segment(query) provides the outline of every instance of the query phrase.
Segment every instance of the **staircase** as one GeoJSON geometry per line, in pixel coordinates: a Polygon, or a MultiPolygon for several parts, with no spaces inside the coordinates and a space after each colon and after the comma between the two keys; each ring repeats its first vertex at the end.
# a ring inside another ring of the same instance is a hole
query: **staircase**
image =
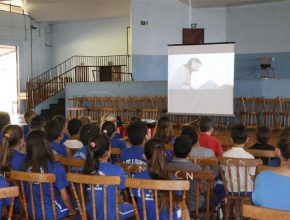
{"type": "Polygon", "coordinates": [[[43,116],[47,121],[51,119],[55,116],[57,115],[61,115],[65,116],[65,99],[63,98],[59,98],[57,104],[50,104],[49,109],[47,109],[41,110],[41,116],[43,116]]]}
{"type": "Polygon", "coordinates": [[[27,95],[28,101],[27,106],[28,110],[33,109],[37,105],[51,97],[55,95],[59,92],[64,89],[66,83],[81,82],[89,82],[112,81],[132,81],[131,64],[131,57],[128,55],[113,55],[111,56],[74,56],[65,61],[51,69],[36,77],[32,79],[27,82],[27,95]]]}

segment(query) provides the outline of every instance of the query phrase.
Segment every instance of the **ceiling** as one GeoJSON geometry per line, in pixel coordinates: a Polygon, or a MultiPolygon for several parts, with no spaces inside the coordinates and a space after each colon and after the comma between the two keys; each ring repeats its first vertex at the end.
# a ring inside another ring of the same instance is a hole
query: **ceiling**
{"type": "MultiPolygon", "coordinates": [[[[131,0],[24,0],[24,5],[25,11],[32,16],[35,20],[43,22],[58,22],[73,21],[92,20],[102,18],[128,16],[130,15],[130,4],[131,0]]],[[[284,0],[191,0],[192,7],[224,7],[248,4],[252,4],[272,2],[282,1],[284,0]]],[[[189,4],[189,0],[178,0],[186,4],[189,4]]],[[[151,0],[154,1],[164,1],[164,3],[172,0],[151,0]]]]}

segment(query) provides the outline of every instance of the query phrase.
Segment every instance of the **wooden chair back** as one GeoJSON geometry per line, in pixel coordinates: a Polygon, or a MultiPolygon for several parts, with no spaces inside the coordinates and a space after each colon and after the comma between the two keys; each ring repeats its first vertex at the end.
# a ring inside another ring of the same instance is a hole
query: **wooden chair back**
{"type": "Polygon", "coordinates": [[[136,164],[120,163],[116,163],[116,165],[121,166],[123,168],[124,172],[126,172],[130,178],[131,176],[132,178],[132,174],[138,173],[146,170],[147,168],[147,166],[145,165],[136,164]]]}
{"type": "Polygon", "coordinates": [[[271,159],[275,158],[279,157],[278,156],[274,150],[261,150],[251,149],[247,149],[245,150],[256,158],[261,159],[267,163],[267,164],[269,163],[271,159]]]}
{"type": "Polygon", "coordinates": [[[152,190],[152,196],[154,199],[155,203],[156,219],[159,219],[160,210],[158,206],[158,201],[159,197],[157,192],[161,190],[164,191],[168,191],[170,200],[169,203],[169,219],[172,220],[173,218],[173,210],[174,206],[173,201],[173,191],[182,191],[181,213],[181,219],[184,220],[186,215],[186,191],[188,191],[190,187],[189,181],[179,180],[174,181],[172,180],[157,180],[126,178],[126,187],[129,188],[130,193],[135,213],[135,219],[140,220],[140,216],[134,196],[133,189],[141,189],[141,196],[143,211],[143,220],[147,220],[147,211],[145,199],[145,190],[152,190]]]}
{"type": "MultiPolygon", "coordinates": [[[[107,176],[87,175],[71,173],[67,173],[67,179],[72,183],[71,185],[74,197],[76,200],[77,204],[82,220],[86,220],[89,219],[87,215],[86,204],[87,200],[85,197],[85,187],[87,188],[94,189],[100,185],[102,185],[103,189],[103,200],[104,210],[100,210],[104,212],[104,220],[108,220],[108,212],[110,212],[107,202],[108,197],[107,192],[107,186],[115,186],[115,192],[116,200],[115,204],[116,210],[116,219],[118,220],[120,219],[119,212],[119,194],[118,187],[121,182],[120,176],[107,176]]],[[[99,212],[96,202],[96,194],[95,190],[92,190],[90,201],[92,202],[93,210],[93,219],[97,219],[97,212],[99,212]]]]}
{"type": "Polygon", "coordinates": [[[278,168],[276,167],[269,166],[263,165],[258,165],[256,169],[256,175],[254,176],[257,176],[260,172],[269,170],[272,171],[276,171],[274,170],[278,168]]]}
{"type": "Polygon", "coordinates": [[[58,162],[60,162],[61,159],[64,158],[62,155],[58,154],[54,154],[53,156],[55,161],[58,162]]]}
{"type": "Polygon", "coordinates": [[[290,212],[288,211],[274,209],[266,208],[250,205],[244,205],[243,208],[243,217],[250,218],[248,219],[263,220],[290,220],[290,212]]]}
{"type": "Polygon", "coordinates": [[[78,171],[83,169],[85,164],[85,160],[82,160],[74,158],[66,158],[62,157],[59,162],[66,168],[67,172],[71,172],[74,173],[78,172],[78,171]]]}
{"type": "Polygon", "coordinates": [[[262,160],[258,159],[231,158],[229,157],[221,157],[217,159],[220,166],[220,171],[227,195],[236,196],[241,196],[241,193],[247,196],[248,192],[252,192],[253,188],[253,182],[250,176],[254,176],[256,168],[258,165],[262,165],[262,160]]]}
{"type": "MultiPolygon", "coordinates": [[[[14,203],[15,197],[18,197],[19,195],[19,190],[18,186],[13,186],[9,187],[1,187],[0,190],[0,199],[6,199],[11,198],[11,202],[9,207],[7,215],[7,219],[10,220],[12,219],[14,203]]],[[[2,210],[0,210],[0,213],[2,213],[2,210]]]]}
{"type": "Polygon", "coordinates": [[[115,161],[119,162],[120,161],[121,149],[116,147],[112,147],[111,150],[111,156],[109,160],[110,160],[111,163],[112,161],[112,159],[113,157],[115,161]]]}
{"type": "Polygon", "coordinates": [[[173,144],[164,144],[165,151],[166,150],[173,151],[174,149],[174,148],[173,144]]]}
{"type": "Polygon", "coordinates": [[[145,120],[149,119],[151,120],[155,120],[155,122],[158,118],[159,109],[157,108],[143,108],[141,109],[140,110],[140,118],[145,120]]]}
{"type": "Polygon", "coordinates": [[[204,158],[200,158],[200,157],[198,158],[189,158],[189,159],[193,164],[200,165],[203,169],[208,170],[209,167],[209,170],[213,171],[214,169],[218,164],[218,159],[214,157],[204,158]]]}
{"type": "Polygon", "coordinates": [[[41,213],[42,219],[46,220],[46,214],[45,203],[48,201],[45,201],[44,188],[48,188],[49,196],[51,199],[49,206],[52,206],[53,218],[57,219],[56,209],[55,204],[55,197],[54,190],[55,176],[54,174],[40,173],[34,173],[15,171],[10,171],[10,179],[16,183],[20,189],[20,199],[24,205],[24,211],[26,219],[32,218],[34,220],[36,219],[36,212],[40,212],[36,208],[35,204],[40,203],[41,205],[41,213]],[[32,216],[28,216],[28,201],[30,201],[31,210],[32,216]],[[33,192],[37,189],[39,190],[39,197],[36,197],[36,193],[33,192]],[[24,193],[29,191],[29,194],[24,193]],[[50,185],[48,187],[44,184],[50,185]]]}
{"type": "MultiPolygon", "coordinates": [[[[210,205],[211,196],[213,192],[213,188],[214,180],[215,176],[213,171],[190,170],[172,170],[171,172],[173,173],[177,180],[184,180],[195,181],[194,188],[195,186],[196,198],[195,196],[196,205],[194,208],[195,212],[191,213],[190,212],[191,218],[198,219],[210,219],[210,218],[213,213],[211,212],[210,205]],[[202,202],[200,197],[201,193],[206,193],[205,200],[205,210],[204,212],[200,212],[200,205],[202,202]]],[[[187,208],[191,209],[191,206],[187,208]]]]}

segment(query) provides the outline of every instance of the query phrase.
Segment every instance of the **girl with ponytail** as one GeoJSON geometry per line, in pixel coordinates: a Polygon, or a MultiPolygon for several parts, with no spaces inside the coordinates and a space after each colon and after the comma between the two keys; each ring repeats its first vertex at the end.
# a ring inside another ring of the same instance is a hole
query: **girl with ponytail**
{"type": "Polygon", "coordinates": [[[23,162],[26,156],[26,146],[24,140],[24,136],[23,131],[21,127],[17,125],[7,125],[3,130],[3,145],[4,151],[1,159],[0,166],[1,172],[8,172],[12,170],[21,170],[22,168],[23,162]]]}
{"type": "MultiPolygon", "coordinates": [[[[119,187],[120,190],[125,189],[125,176],[124,172],[122,168],[112,164],[108,161],[111,153],[109,140],[107,136],[103,134],[98,134],[89,141],[87,155],[85,165],[83,170],[83,174],[91,175],[108,176],[119,176],[121,179],[121,183],[119,187]]],[[[92,199],[92,191],[91,187],[86,187],[87,197],[87,212],[90,218],[93,219],[93,206],[98,206],[96,207],[97,213],[97,219],[104,219],[103,189],[103,185],[97,185],[94,187],[95,193],[95,200],[96,204],[92,204],[91,197],[92,199]]],[[[116,203],[115,186],[109,186],[105,189],[107,189],[107,219],[112,220],[116,219],[116,211],[115,201],[116,203]]],[[[134,211],[132,205],[127,203],[119,205],[120,213],[120,219],[126,219],[131,217],[134,215],[134,211]]]]}
{"type": "MultiPolygon", "coordinates": [[[[144,152],[144,159],[147,160],[147,165],[148,169],[135,175],[134,178],[143,179],[168,180],[172,179],[168,170],[166,166],[166,154],[163,142],[159,139],[153,138],[145,143],[144,152]]],[[[160,211],[160,219],[169,219],[169,193],[165,191],[159,191],[159,202],[158,206],[160,211]]],[[[151,199],[153,194],[152,190],[144,190],[145,196],[146,207],[147,219],[153,220],[156,219],[155,201],[151,199]]],[[[139,212],[141,219],[144,219],[143,214],[142,199],[141,190],[137,188],[134,192],[137,201],[139,212]]],[[[180,218],[181,211],[178,207],[179,201],[177,194],[173,194],[173,200],[174,208],[173,212],[174,214],[173,219],[175,220],[180,218]]]]}

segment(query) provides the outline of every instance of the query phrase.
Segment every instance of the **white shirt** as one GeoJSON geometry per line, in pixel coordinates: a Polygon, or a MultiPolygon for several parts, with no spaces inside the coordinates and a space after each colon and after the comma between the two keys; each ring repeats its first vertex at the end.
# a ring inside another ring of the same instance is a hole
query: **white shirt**
{"type": "MultiPolygon", "coordinates": [[[[223,153],[223,157],[243,158],[248,159],[254,159],[254,156],[249,153],[242,148],[240,147],[232,147],[231,149],[223,153]]],[[[256,168],[254,167],[247,167],[248,171],[247,176],[248,174],[247,181],[247,192],[252,192],[253,190],[253,182],[251,176],[254,176],[256,168]]],[[[235,166],[230,166],[232,177],[233,186],[233,190],[234,192],[238,192],[237,175],[237,171],[235,166]]],[[[239,168],[240,184],[240,192],[245,192],[245,168],[241,167],[239,168]]],[[[230,192],[231,192],[231,186],[229,180],[229,175],[226,165],[221,168],[223,169],[225,173],[225,177],[227,181],[227,187],[230,192]]]]}
{"type": "Polygon", "coordinates": [[[76,149],[83,147],[83,143],[81,141],[77,140],[66,140],[63,144],[67,147],[69,148],[76,149]]]}

